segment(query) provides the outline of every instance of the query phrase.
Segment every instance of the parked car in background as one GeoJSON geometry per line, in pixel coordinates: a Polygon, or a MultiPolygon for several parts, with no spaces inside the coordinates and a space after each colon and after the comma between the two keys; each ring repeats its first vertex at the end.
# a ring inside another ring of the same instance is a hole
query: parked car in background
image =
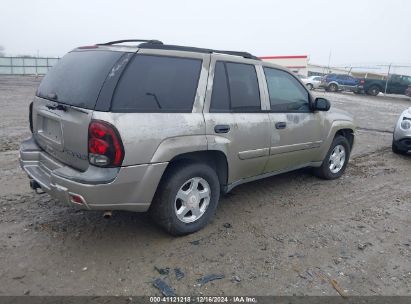
{"type": "Polygon", "coordinates": [[[349,75],[337,74],[328,74],[321,79],[321,82],[320,87],[322,87],[327,91],[333,92],[342,91],[356,91],[358,88],[359,80],[349,75]]]}
{"type": "Polygon", "coordinates": [[[381,92],[385,93],[385,88],[387,94],[406,94],[406,91],[411,84],[411,76],[393,74],[389,76],[388,80],[364,78],[359,80],[359,84],[356,90],[356,93],[364,93],[368,95],[377,96],[381,92]]]}
{"type": "Polygon", "coordinates": [[[322,76],[309,76],[311,77],[301,78],[302,81],[306,86],[309,90],[317,89],[320,87],[321,81],[322,76]]]}
{"type": "Polygon", "coordinates": [[[411,107],[404,111],[400,116],[395,127],[393,135],[392,149],[394,153],[401,154],[411,153],[411,107]]]}
{"type": "Polygon", "coordinates": [[[409,97],[411,97],[411,85],[409,85],[405,92],[405,95],[409,97]]]}

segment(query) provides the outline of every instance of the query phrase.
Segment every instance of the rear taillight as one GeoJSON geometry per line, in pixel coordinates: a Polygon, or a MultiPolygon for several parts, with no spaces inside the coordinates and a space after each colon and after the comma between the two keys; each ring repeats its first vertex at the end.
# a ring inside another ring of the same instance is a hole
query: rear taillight
{"type": "Polygon", "coordinates": [[[362,79],[358,82],[362,85],[365,83],[365,80],[362,79]]]}
{"type": "Polygon", "coordinates": [[[88,141],[88,148],[89,162],[94,165],[104,167],[116,167],[121,166],[124,156],[124,151],[122,142],[118,132],[115,127],[108,123],[103,121],[97,120],[92,120],[89,126],[88,141]]]}

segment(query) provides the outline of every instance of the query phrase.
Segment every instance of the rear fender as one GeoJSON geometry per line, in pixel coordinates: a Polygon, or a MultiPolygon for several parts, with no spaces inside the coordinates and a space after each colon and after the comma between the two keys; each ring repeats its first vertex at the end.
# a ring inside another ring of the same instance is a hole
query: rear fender
{"type": "Polygon", "coordinates": [[[207,140],[205,135],[194,135],[190,136],[182,136],[164,139],[157,148],[151,160],[151,163],[168,162],[179,155],[187,153],[199,151],[203,151],[207,150],[207,140]]]}

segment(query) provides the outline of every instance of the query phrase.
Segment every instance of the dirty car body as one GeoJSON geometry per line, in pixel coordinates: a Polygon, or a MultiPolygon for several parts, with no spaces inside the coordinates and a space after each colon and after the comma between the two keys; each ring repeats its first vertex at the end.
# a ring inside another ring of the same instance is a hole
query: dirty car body
{"type": "Polygon", "coordinates": [[[59,200],[85,209],[106,210],[151,211],[172,234],[184,234],[193,232],[204,226],[216,208],[220,191],[226,192],[243,183],[304,167],[334,168],[334,173],[328,172],[327,178],[338,178],[344,170],[354,143],[354,125],[351,115],[331,108],[327,100],[313,98],[304,85],[287,69],[262,61],[248,53],[230,52],[166,45],[156,41],[144,41],[136,46],[119,45],[122,41],[74,49],[69,53],[45,76],[30,107],[30,118],[32,137],[22,142],[20,150],[20,165],[29,176],[33,190],[42,190],[59,200]],[[343,141],[338,147],[334,144],[337,137],[343,141]]]}
{"type": "Polygon", "coordinates": [[[394,152],[402,154],[411,153],[411,106],[401,114],[397,122],[394,130],[393,137],[392,147],[394,152]]]}

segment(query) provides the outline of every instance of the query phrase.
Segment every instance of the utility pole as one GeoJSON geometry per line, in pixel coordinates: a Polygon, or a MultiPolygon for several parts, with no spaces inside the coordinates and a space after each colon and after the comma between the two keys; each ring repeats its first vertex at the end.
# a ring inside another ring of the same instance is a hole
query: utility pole
{"type": "Polygon", "coordinates": [[[326,72],[331,73],[330,68],[330,64],[332,52],[331,49],[330,49],[328,61],[328,71],[326,72]]]}
{"type": "Polygon", "coordinates": [[[38,64],[39,54],[39,50],[37,50],[37,56],[35,60],[36,70],[36,78],[38,78],[38,64]]]}
{"type": "Polygon", "coordinates": [[[388,67],[387,79],[386,80],[385,89],[384,94],[386,95],[388,83],[389,79],[390,71],[392,63],[390,63],[388,67]]]}

